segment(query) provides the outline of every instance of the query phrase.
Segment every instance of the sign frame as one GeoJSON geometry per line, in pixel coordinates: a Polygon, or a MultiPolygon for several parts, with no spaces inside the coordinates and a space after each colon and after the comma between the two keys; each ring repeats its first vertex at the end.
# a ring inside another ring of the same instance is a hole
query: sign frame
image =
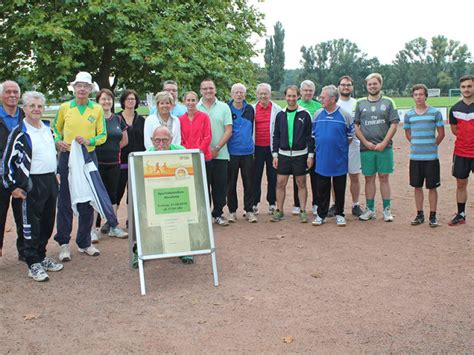
{"type": "Polygon", "coordinates": [[[128,160],[128,206],[129,240],[129,255],[130,267],[132,267],[133,249],[135,241],[138,255],[138,264],[141,294],[146,295],[146,288],[144,268],[144,262],[149,260],[170,258],[184,256],[205,255],[210,253],[212,266],[214,284],[215,288],[219,285],[217,267],[215,246],[212,222],[210,210],[210,202],[206,172],[204,156],[198,149],[186,149],[184,150],[176,150],[156,151],[134,152],[129,155],[128,160]],[[204,196],[206,207],[205,211],[206,219],[203,223],[207,223],[207,227],[209,232],[209,242],[210,248],[206,249],[182,252],[168,253],[162,253],[150,255],[143,255],[142,242],[142,238],[140,228],[136,228],[136,224],[140,222],[141,218],[139,213],[136,182],[136,172],[135,161],[145,156],[172,155],[182,155],[184,154],[199,155],[199,159],[202,175],[202,192],[204,196]]]}

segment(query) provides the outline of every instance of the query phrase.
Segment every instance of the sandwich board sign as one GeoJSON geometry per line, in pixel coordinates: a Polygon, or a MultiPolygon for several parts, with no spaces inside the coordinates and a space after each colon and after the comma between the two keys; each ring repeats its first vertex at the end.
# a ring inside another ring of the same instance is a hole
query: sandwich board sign
{"type": "Polygon", "coordinates": [[[207,254],[211,254],[211,259],[215,286],[218,286],[218,278],[212,225],[204,159],[203,155],[196,149],[190,150],[177,150],[134,152],[129,155],[129,214],[129,229],[130,261],[133,256],[133,250],[136,242],[141,292],[142,296],[146,293],[144,267],[144,262],[148,260],[207,254]]]}

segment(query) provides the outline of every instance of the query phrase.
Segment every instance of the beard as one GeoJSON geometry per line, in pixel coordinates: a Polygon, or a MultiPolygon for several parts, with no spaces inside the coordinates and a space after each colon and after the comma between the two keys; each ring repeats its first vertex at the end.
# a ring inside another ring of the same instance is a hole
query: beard
{"type": "Polygon", "coordinates": [[[351,95],[351,93],[340,92],[340,96],[342,96],[346,98],[349,98],[351,95]]]}

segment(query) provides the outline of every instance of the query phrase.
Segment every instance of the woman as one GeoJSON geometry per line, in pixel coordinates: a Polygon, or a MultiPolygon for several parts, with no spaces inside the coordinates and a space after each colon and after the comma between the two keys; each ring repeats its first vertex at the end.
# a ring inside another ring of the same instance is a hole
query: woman
{"type": "Polygon", "coordinates": [[[127,185],[128,179],[128,155],[133,152],[145,151],[144,138],[144,130],[145,118],[137,113],[136,109],[139,107],[140,100],[136,91],[132,90],[125,90],[120,97],[120,103],[123,110],[117,115],[125,122],[127,126],[128,144],[122,147],[120,155],[120,175],[117,193],[117,205],[119,206],[127,185]]]}
{"type": "MultiPolygon", "coordinates": [[[[116,215],[117,211],[117,193],[120,174],[120,151],[122,147],[128,144],[128,137],[126,123],[117,115],[113,113],[114,99],[113,93],[107,89],[101,89],[96,96],[96,101],[103,107],[106,125],[107,139],[105,143],[97,147],[96,151],[98,162],[98,169],[116,215]]],[[[98,237],[93,228],[91,232],[92,243],[98,243],[98,237]]],[[[109,233],[109,226],[107,222],[101,230],[102,233],[109,233]]],[[[122,238],[127,236],[122,230],[122,233],[112,233],[117,237],[122,238]]],[[[100,218],[97,221],[97,227],[100,227],[100,218]]]]}
{"type": "Polygon", "coordinates": [[[155,128],[159,126],[166,126],[172,134],[172,144],[181,145],[181,135],[180,122],[178,118],[170,113],[174,103],[174,100],[171,94],[165,91],[163,91],[156,94],[155,99],[157,108],[157,112],[147,117],[145,121],[144,130],[144,142],[146,149],[150,148],[152,146],[151,139],[155,128]]]}
{"type": "Polygon", "coordinates": [[[38,92],[26,92],[23,96],[23,109],[26,117],[11,133],[5,151],[3,163],[3,179],[5,187],[10,191],[13,198],[18,198],[22,200],[23,219],[24,225],[24,253],[28,269],[28,275],[36,281],[47,281],[49,277],[47,271],[57,272],[63,269],[63,265],[57,262],[52,258],[46,256],[46,248],[54,227],[58,186],[56,175],[56,150],[53,136],[49,127],[43,124],[41,119],[45,106],[45,96],[38,92]]]}
{"type": "Polygon", "coordinates": [[[196,106],[198,101],[198,97],[196,93],[192,91],[185,93],[184,102],[187,108],[187,113],[186,113],[179,117],[181,128],[181,145],[188,149],[199,148],[204,155],[206,162],[212,160],[212,154],[210,146],[212,136],[209,116],[205,113],[197,110],[196,106]]]}

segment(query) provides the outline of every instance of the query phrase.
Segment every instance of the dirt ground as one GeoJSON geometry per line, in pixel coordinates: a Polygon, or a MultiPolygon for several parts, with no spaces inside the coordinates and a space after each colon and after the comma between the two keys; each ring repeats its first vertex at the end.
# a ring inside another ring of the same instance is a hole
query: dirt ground
{"type": "MultiPolygon", "coordinates": [[[[37,283],[28,278],[26,264],[17,261],[13,229],[6,234],[4,255],[0,260],[0,353],[189,353],[254,352],[385,353],[474,353],[474,260],[473,256],[474,200],[472,181],[469,190],[466,225],[450,228],[447,223],[455,209],[455,179],[450,176],[450,158],[453,148],[453,138],[447,126],[447,137],[440,147],[442,174],[438,212],[442,227],[430,229],[427,223],[413,228],[409,223],[415,214],[413,193],[408,184],[408,147],[401,126],[395,138],[396,171],[392,177],[394,223],[385,223],[381,217],[381,198],[377,193],[378,218],[374,221],[362,222],[349,215],[347,228],[337,228],[333,219],[321,227],[299,224],[296,217],[289,215],[293,195],[288,188],[287,219],[279,223],[270,223],[270,215],[260,214],[258,224],[249,224],[242,218],[229,227],[214,227],[220,285],[213,287],[210,256],[198,256],[194,265],[184,265],[177,259],[146,261],[147,296],[140,296],[138,271],[128,268],[128,241],[104,237],[98,245],[102,254],[97,258],[81,255],[72,247],[72,259],[60,273],[50,273],[50,282],[37,283]]],[[[48,253],[57,256],[59,247],[51,240],[48,253]]],[[[121,223],[126,220],[124,208],[119,214],[121,223]]],[[[348,193],[345,210],[349,212],[350,198],[348,193]]],[[[366,202],[362,192],[361,201],[366,202]]]]}

